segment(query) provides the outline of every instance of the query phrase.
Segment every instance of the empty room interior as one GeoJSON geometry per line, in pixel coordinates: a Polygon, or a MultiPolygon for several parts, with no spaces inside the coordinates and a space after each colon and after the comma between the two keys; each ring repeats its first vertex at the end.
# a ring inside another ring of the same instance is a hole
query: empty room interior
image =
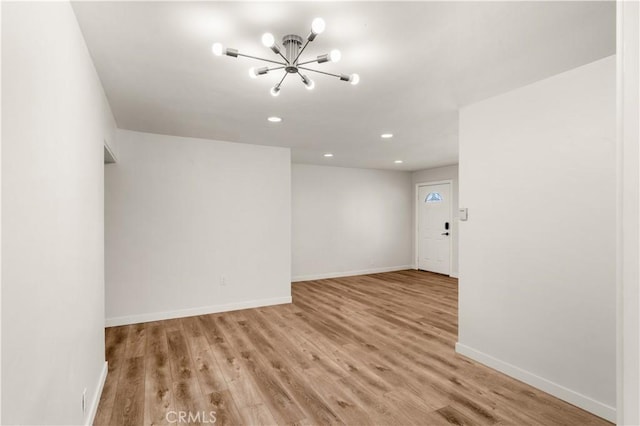
{"type": "Polygon", "coordinates": [[[637,1],[211,2],[1,2],[1,302],[0,423],[4,425],[467,425],[640,425],[639,214],[639,5],[637,1]]]}

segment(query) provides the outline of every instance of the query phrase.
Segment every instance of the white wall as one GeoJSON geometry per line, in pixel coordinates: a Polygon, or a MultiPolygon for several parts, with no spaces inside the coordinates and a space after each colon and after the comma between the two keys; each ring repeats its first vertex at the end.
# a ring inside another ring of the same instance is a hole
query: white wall
{"type": "Polygon", "coordinates": [[[290,302],[291,250],[290,153],[289,149],[168,136],[118,130],[119,154],[117,163],[106,166],[106,316],[108,325],[139,322],[247,307],[290,302]]]}
{"type": "Polygon", "coordinates": [[[104,347],[104,291],[103,140],[113,129],[113,119],[71,7],[68,3],[2,3],[2,231],[2,424],[79,424],[89,420],[89,414],[82,416],[81,401],[83,389],[87,388],[87,404],[95,402],[105,370],[104,347]]]}
{"type": "Polygon", "coordinates": [[[415,223],[415,213],[417,198],[415,191],[416,184],[448,180],[452,180],[452,219],[450,236],[451,240],[451,257],[452,259],[450,276],[458,277],[458,231],[459,227],[458,220],[458,201],[459,197],[458,170],[458,165],[447,166],[417,171],[412,173],[412,181],[414,188],[414,193],[412,197],[413,203],[412,211],[414,211],[413,220],[413,229],[412,233],[413,239],[413,262],[417,264],[417,256],[415,242],[416,238],[415,223]]]}
{"type": "Polygon", "coordinates": [[[292,168],[292,258],[293,262],[292,273],[294,281],[411,268],[413,263],[411,246],[413,213],[411,209],[412,191],[410,173],[406,172],[360,169],[294,164],[292,168]]]}
{"type": "MultiPolygon", "coordinates": [[[[2,330],[1,324],[2,322],[2,300],[1,296],[2,290],[2,267],[1,269],[2,261],[2,256],[1,243],[0,246],[0,425],[2,421],[2,385],[1,387],[2,379],[2,330]]],[[[1,225],[2,208],[1,207],[2,203],[1,190],[1,163],[2,165],[1,157],[2,145],[0,142],[0,242],[2,238],[1,225]]],[[[2,77],[2,56],[0,53],[0,82],[2,77]]],[[[0,26],[2,19],[2,4],[0,1],[0,26]]],[[[2,119],[0,115],[0,141],[1,143],[2,125],[1,127],[2,119]]],[[[2,84],[0,83],[0,101],[2,98],[2,84]]]]}
{"type": "Polygon", "coordinates": [[[619,1],[617,5],[617,22],[618,88],[620,95],[618,99],[619,114],[618,118],[619,140],[619,183],[618,272],[619,289],[618,297],[618,425],[640,425],[640,269],[639,264],[640,254],[640,175],[639,171],[640,157],[639,144],[640,140],[640,6],[638,2],[619,1]]]}
{"type": "Polygon", "coordinates": [[[616,59],[612,56],[465,108],[460,115],[460,207],[468,207],[469,221],[460,223],[460,322],[458,351],[611,420],[615,420],[616,386],[616,285],[616,212],[615,73],[616,59]]]}

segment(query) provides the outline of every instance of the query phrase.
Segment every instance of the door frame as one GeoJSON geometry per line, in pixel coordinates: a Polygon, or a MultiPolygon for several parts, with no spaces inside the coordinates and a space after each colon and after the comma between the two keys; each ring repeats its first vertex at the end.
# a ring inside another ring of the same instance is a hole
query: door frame
{"type": "MultiPolygon", "coordinates": [[[[427,186],[445,184],[449,184],[449,196],[453,198],[453,180],[449,179],[448,180],[444,180],[420,182],[415,184],[414,201],[415,205],[414,212],[414,269],[419,270],[419,203],[419,191],[420,187],[427,186]]],[[[452,265],[453,261],[453,219],[454,221],[453,212],[453,203],[451,199],[449,201],[450,230],[449,247],[449,270],[447,275],[451,276],[452,265]]]]}

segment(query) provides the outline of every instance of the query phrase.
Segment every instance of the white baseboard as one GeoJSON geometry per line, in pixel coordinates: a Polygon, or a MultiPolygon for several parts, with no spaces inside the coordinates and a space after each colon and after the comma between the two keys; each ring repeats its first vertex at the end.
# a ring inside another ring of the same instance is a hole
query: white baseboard
{"type": "MultiPolygon", "coordinates": [[[[458,272],[452,272],[447,276],[454,278],[459,278],[458,272]]],[[[419,269],[417,265],[415,264],[410,266],[410,269],[414,269],[417,270],[419,269]]]]}
{"type": "Polygon", "coordinates": [[[177,310],[173,311],[158,312],[119,317],[107,318],[105,322],[106,327],[134,324],[162,320],[178,318],[224,312],[275,305],[291,303],[292,299],[290,295],[285,297],[271,298],[231,303],[219,305],[207,306],[177,310]]]}
{"type": "Polygon", "coordinates": [[[402,270],[415,269],[413,265],[404,265],[400,266],[375,268],[363,270],[358,270],[339,272],[325,273],[321,274],[309,275],[296,276],[292,277],[292,282],[306,281],[323,279],[344,277],[370,274],[388,272],[398,271],[402,270]]]}
{"type": "Polygon", "coordinates": [[[481,363],[539,389],[567,402],[614,423],[616,422],[616,408],[605,404],[527,371],[458,342],[456,345],[456,352],[481,363]]]}
{"type": "Polygon", "coordinates": [[[93,425],[99,404],[102,393],[107,376],[108,372],[108,362],[105,361],[104,365],[99,378],[94,396],[91,402],[88,413],[86,417],[86,421],[85,425],[89,426],[93,425]]]}

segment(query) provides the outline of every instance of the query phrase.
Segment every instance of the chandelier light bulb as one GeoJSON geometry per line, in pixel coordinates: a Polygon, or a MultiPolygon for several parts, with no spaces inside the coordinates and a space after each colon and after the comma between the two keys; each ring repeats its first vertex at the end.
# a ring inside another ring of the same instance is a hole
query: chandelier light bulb
{"type": "Polygon", "coordinates": [[[329,55],[331,62],[333,62],[335,63],[340,61],[341,57],[341,52],[337,49],[335,49],[331,51],[329,55]]]}
{"type": "Polygon", "coordinates": [[[252,78],[256,78],[257,76],[267,74],[269,70],[268,67],[254,68],[252,67],[249,71],[249,76],[252,78]]]}
{"type": "Polygon", "coordinates": [[[315,86],[315,85],[314,81],[310,79],[305,75],[301,75],[302,80],[307,90],[312,90],[315,86]]]}
{"type": "Polygon", "coordinates": [[[222,56],[224,49],[222,44],[217,42],[212,45],[212,53],[216,56],[222,56]]]}
{"type": "Polygon", "coordinates": [[[355,73],[351,75],[349,78],[349,82],[353,85],[357,85],[359,83],[360,79],[359,75],[355,73]]]}
{"type": "Polygon", "coordinates": [[[312,32],[316,35],[318,35],[325,31],[326,26],[325,21],[321,18],[315,18],[312,22],[312,32]]]}
{"type": "Polygon", "coordinates": [[[262,42],[265,47],[267,47],[272,48],[275,44],[275,40],[274,36],[270,33],[264,33],[262,36],[262,42]]]}
{"type": "Polygon", "coordinates": [[[270,93],[273,97],[275,97],[279,96],[280,92],[280,87],[278,86],[273,86],[275,87],[271,88],[270,93]]]}

